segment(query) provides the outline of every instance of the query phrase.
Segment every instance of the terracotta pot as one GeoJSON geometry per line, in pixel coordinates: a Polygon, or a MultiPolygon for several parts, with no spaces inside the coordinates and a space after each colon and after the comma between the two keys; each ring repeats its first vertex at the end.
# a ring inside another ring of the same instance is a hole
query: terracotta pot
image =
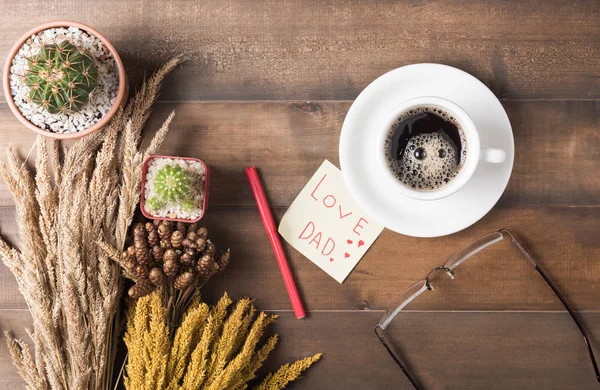
{"type": "Polygon", "coordinates": [[[128,79],[121,59],[114,47],[105,36],[93,28],[78,22],[72,21],[58,20],[60,21],[53,21],[42,24],[25,33],[14,45],[10,51],[4,67],[3,81],[4,93],[10,108],[14,115],[26,126],[37,133],[50,137],[60,139],[72,139],[81,137],[92,133],[98,130],[107,124],[120,107],[126,103],[128,94],[128,79]],[[47,29],[59,27],[76,27],[100,39],[105,46],[112,54],[118,70],[119,85],[115,101],[111,108],[100,120],[90,127],[79,132],[71,133],[56,133],[42,129],[35,125],[25,118],[16,105],[13,99],[10,88],[10,69],[12,65],[12,60],[24,43],[33,35],[47,29]]]}
{"type": "Polygon", "coordinates": [[[207,206],[209,193],[209,186],[210,170],[209,166],[200,159],[186,157],[166,156],[154,155],[147,158],[144,162],[142,168],[141,191],[140,204],[140,208],[144,216],[149,219],[167,220],[177,222],[194,223],[199,221],[205,214],[207,206]],[[199,162],[204,167],[205,175],[202,203],[202,211],[199,217],[193,220],[189,219],[162,217],[153,216],[145,210],[145,188],[147,171],[149,162],[153,159],[162,159],[164,158],[185,160],[189,160],[199,162]]]}

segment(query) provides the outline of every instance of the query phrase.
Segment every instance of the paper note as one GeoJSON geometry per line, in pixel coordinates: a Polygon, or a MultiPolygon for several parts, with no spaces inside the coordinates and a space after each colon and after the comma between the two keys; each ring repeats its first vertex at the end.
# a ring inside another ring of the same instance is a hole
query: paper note
{"type": "Polygon", "coordinates": [[[282,219],[278,231],[287,242],[340,283],[344,280],[383,230],[383,226],[378,224],[364,213],[353,200],[346,187],[341,171],[326,159],[321,166],[296,198],[282,219]]]}

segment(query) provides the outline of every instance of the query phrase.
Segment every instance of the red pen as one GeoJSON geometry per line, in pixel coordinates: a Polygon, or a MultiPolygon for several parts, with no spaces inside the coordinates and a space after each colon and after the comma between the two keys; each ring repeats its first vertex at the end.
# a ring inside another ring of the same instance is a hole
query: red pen
{"type": "Polygon", "coordinates": [[[290,269],[280,241],[278,233],[265,195],[256,169],[254,166],[246,168],[246,174],[249,180],[252,191],[266,232],[269,238],[289,296],[296,318],[300,319],[305,317],[305,312],[290,269]]]}

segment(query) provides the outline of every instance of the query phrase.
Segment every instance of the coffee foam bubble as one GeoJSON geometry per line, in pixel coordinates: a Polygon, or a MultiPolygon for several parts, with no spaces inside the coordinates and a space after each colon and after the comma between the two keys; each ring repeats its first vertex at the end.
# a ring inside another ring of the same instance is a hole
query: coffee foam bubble
{"type": "Polygon", "coordinates": [[[395,177],[405,185],[419,191],[431,191],[438,190],[452,181],[458,174],[463,165],[466,158],[466,138],[458,121],[445,111],[434,107],[419,107],[410,110],[398,117],[396,123],[400,122],[409,117],[425,112],[431,113],[441,117],[445,120],[454,123],[459,130],[463,151],[462,155],[457,157],[457,151],[455,146],[442,131],[422,134],[411,137],[400,161],[394,158],[390,147],[392,131],[388,136],[385,142],[386,159],[389,167],[395,177]]]}
{"type": "Polygon", "coordinates": [[[449,113],[443,109],[431,106],[421,106],[412,108],[404,112],[396,118],[395,122],[401,122],[406,119],[413,116],[423,113],[430,113],[438,116],[449,122],[453,123],[457,128],[462,129],[462,127],[458,121],[449,113]]]}

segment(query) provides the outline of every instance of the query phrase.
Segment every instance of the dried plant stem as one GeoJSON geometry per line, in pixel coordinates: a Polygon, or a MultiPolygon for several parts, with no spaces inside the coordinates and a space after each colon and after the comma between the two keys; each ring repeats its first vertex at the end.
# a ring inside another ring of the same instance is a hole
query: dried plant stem
{"type": "MultiPolygon", "coordinates": [[[[173,336],[169,337],[170,327],[167,322],[166,309],[162,304],[163,299],[160,291],[155,291],[149,295],[141,298],[130,306],[125,340],[129,353],[124,383],[127,390],[176,390],[185,389],[216,390],[245,389],[274,348],[278,339],[277,335],[272,336],[257,349],[267,326],[275,321],[276,317],[260,313],[255,317],[255,310],[250,299],[241,299],[228,315],[228,307],[233,303],[226,293],[214,308],[210,308],[198,299],[194,300],[187,310],[180,325],[172,332],[173,336]]],[[[284,366],[267,376],[260,386],[260,390],[282,389],[322,356],[319,354],[284,366]]]]}
{"type": "Polygon", "coordinates": [[[259,386],[255,387],[255,390],[277,390],[285,388],[289,383],[297,379],[303,371],[304,371],[321,358],[322,354],[317,354],[313,356],[305,358],[292,364],[287,364],[278,369],[277,371],[268,375],[259,386]]]}
{"type": "MultiPolygon", "coordinates": [[[[121,329],[118,315],[122,284],[119,267],[96,242],[100,241],[119,251],[124,247],[126,234],[139,200],[142,156],[155,153],[166,136],[174,114],[169,116],[146,150],[140,149],[141,133],[164,78],[182,59],[175,58],[162,67],[147,81],[125,109],[118,112],[107,127],[78,141],[62,154],[58,141],[51,141],[50,148],[41,136],[37,141],[36,171],[34,175],[10,148],[6,163],[0,163],[0,170],[15,201],[20,242],[18,251],[0,239],[0,256],[8,268],[13,272],[33,318],[33,329],[30,334],[33,344],[33,353],[25,343],[5,334],[14,364],[30,389],[110,389],[114,385],[112,379],[117,343],[121,329]]],[[[160,366],[153,366],[160,373],[160,366]]]]}

